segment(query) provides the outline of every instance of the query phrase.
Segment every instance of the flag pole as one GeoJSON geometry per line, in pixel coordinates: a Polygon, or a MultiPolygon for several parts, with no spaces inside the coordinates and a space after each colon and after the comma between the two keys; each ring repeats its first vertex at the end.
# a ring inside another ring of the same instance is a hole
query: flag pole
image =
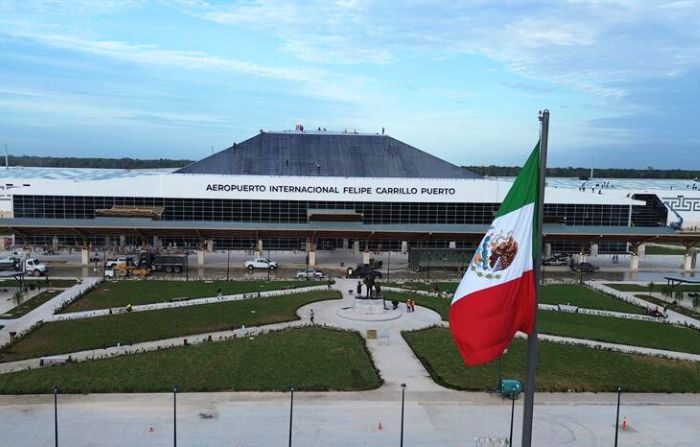
{"type": "Polygon", "coordinates": [[[522,439],[522,447],[532,447],[532,431],[535,377],[537,358],[537,310],[540,291],[541,273],[541,253],[543,241],[543,224],[544,190],[549,124],[549,111],[546,109],[538,114],[541,123],[540,140],[540,160],[538,184],[537,221],[537,244],[534,251],[533,265],[535,278],[535,296],[533,326],[530,334],[527,339],[527,362],[526,383],[524,389],[524,405],[522,439]]]}

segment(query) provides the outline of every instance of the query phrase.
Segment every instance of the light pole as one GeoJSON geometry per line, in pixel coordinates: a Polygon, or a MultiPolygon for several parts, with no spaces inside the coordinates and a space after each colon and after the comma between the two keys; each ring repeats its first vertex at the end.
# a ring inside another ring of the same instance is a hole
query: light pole
{"type": "Polygon", "coordinates": [[[173,446],[176,447],[177,445],[177,403],[176,399],[177,393],[177,386],[173,385],[172,389],[173,395],[173,446]]]}
{"type": "Polygon", "coordinates": [[[391,250],[389,250],[388,253],[387,274],[387,281],[389,281],[390,277],[390,266],[391,250]]]}
{"type": "Polygon", "coordinates": [[[294,395],[295,387],[291,385],[290,390],[291,393],[290,398],[290,405],[289,426],[288,443],[288,447],[292,447],[292,439],[293,417],[293,413],[294,395]]]}
{"type": "Polygon", "coordinates": [[[618,440],[619,422],[620,402],[622,387],[618,385],[617,394],[617,408],[616,412],[615,433],[615,437],[614,446],[617,447],[618,445],[618,440]]]}
{"type": "Polygon", "coordinates": [[[582,262],[583,264],[584,255],[582,251],[580,254],[579,263],[580,281],[580,285],[583,285],[583,269],[582,262]]]}
{"type": "Polygon", "coordinates": [[[58,447],[58,428],[57,407],[57,397],[58,389],[56,385],[54,385],[52,389],[54,400],[54,431],[55,447],[58,447]]]}
{"type": "Polygon", "coordinates": [[[186,278],[186,282],[188,282],[189,272],[189,250],[186,254],[185,259],[185,268],[186,278]]]}
{"type": "Polygon", "coordinates": [[[507,353],[507,349],[506,348],[498,358],[497,371],[498,376],[497,379],[497,383],[496,390],[500,392],[501,391],[502,377],[502,357],[507,353]]]}
{"type": "MultiPolygon", "coordinates": [[[[270,279],[271,269],[272,268],[268,267],[267,272],[267,280],[269,283],[270,279]]],[[[270,260],[270,252],[269,245],[267,251],[268,255],[267,258],[269,262],[270,260]]]]}
{"type": "Polygon", "coordinates": [[[227,273],[226,280],[229,281],[230,279],[230,249],[228,249],[227,252],[227,273]]]}
{"type": "Polygon", "coordinates": [[[404,423],[405,401],[405,394],[406,384],[402,382],[401,386],[402,392],[401,409],[401,413],[400,436],[400,447],[403,447],[404,433],[404,423]]]}
{"type": "Polygon", "coordinates": [[[513,443],[512,444],[513,438],[513,430],[514,414],[515,396],[511,396],[511,398],[512,404],[511,409],[510,432],[508,440],[508,447],[512,447],[513,443]]]}

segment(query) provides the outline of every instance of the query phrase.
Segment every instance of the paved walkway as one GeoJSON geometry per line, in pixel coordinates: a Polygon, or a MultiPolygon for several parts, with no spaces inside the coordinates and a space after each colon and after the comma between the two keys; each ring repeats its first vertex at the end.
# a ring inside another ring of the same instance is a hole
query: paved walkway
{"type": "Polygon", "coordinates": [[[10,342],[10,332],[14,332],[20,334],[39,322],[51,318],[56,310],[61,307],[64,303],[72,301],[99,283],[103,279],[99,278],[84,278],[82,282],[71,287],[65,290],[52,299],[43,304],[20,318],[9,320],[3,320],[4,329],[0,329],[0,346],[10,342]]]}
{"type": "MultiPolygon", "coordinates": [[[[593,288],[605,293],[621,298],[621,299],[646,308],[660,307],[657,304],[646,301],[635,296],[637,294],[643,294],[646,292],[622,292],[607,286],[605,284],[611,281],[587,281],[586,284],[593,288]]],[[[679,313],[669,309],[667,311],[667,321],[672,323],[700,328],[700,321],[694,318],[679,313]]]]}

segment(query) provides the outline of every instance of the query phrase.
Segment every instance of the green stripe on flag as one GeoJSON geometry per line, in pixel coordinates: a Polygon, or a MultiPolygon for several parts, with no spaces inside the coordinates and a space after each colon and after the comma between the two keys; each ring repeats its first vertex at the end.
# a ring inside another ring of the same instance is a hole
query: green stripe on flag
{"type": "Polygon", "coordinates": [[[538,191],[539,159],[540,150],[538,142],[521,170],[515,180],[512,186],[498,210],[495,217],[500,217],[524,206],[530,203],[536,202],[538,191]]]}
{"type": "Polygon", "coordinates": [[[538,227],[537,210],[537,200],[539,185],[538,179],[539,174],[540,144],[539,140],[519,173],[504,200],[496,213],[496,218],[504,215],[521,208],[526,205],[531,203],[535,203],[535,212],[533,216],[532,230],[532,241],[533,261],[536,257],[538,252],[538,235],[540,231],[538,227]]]}

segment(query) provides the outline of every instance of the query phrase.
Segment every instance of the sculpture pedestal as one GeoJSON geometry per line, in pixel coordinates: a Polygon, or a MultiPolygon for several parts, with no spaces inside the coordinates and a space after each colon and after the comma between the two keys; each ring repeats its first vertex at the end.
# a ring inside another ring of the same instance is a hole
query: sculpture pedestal
{"type": "MultiPolygon", "coordinates": [[[[354,297],[353,307],[345,307],[340,309],[335,313],[340,317],[352,320],[361,321],[384,321],[393,320],[401,317],[401,312],[398,310],[393,310],[389,308],[385,308],[385,300],[382,298],[364,298],[354,297]]],[[[391,306],[390,303],[386,305],[391,306]]]]}

